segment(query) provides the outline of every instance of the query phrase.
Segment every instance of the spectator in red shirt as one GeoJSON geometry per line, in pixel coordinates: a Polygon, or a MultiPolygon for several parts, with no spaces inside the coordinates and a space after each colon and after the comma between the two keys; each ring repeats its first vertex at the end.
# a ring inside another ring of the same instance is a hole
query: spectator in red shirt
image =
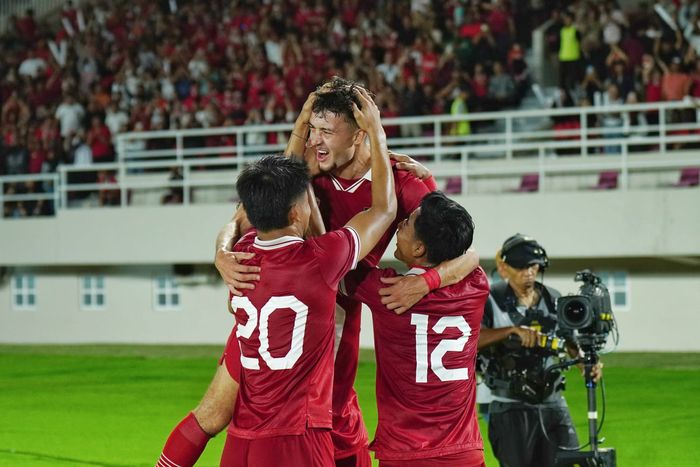
{"type": "Polygon", "coordinates": [[[42,146],[41,141],[33,138],[28,138],[27,141],[29,150],[28,173],[33,174],[37,174],[42,172],[42,167],[46,159],[46,152],[42,146]]]}
{"type": "Polygon", "coordinates": [[[688,74],[682,71],[680,57],[673,57],[670,67],[660,60],[657,61],[663,72],[661,86],[662,98],[666,101],[673,101],[682,100],[688,93],[690,84],[690,80],[688,74]]]}
{"type": "Polygon", "coordinates": [[[15,19],[15,27],[22,41],[27,45],[31,45],[35,40],[37,32],[37,26],[34,17],[34,10],[30,8],[26,10],[24,17],[15,19]]]}
{"type": "Polygon", "coordinates": [[[97,116],[93,116],[91,122],[91,127],[87,134],[87,142],[92,151],[93,158],[93,162],[97,163],[114,161],[114,156],[111,144],[111,133],[101,118],[97,116]]]}

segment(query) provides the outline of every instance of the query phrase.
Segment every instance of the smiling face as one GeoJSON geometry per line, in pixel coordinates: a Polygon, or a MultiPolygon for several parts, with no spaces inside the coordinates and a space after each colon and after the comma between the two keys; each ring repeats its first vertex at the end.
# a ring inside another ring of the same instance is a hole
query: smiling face
{"type": "Polygon", "coordinates": [[[313,151],[322,172],[336,173],[351,163],[355,153],[360,131],[357,127],[349,123],[343,116],[334,114],[330,112],[313,113],[310,122],[310,134],[307,144],[313,151]]]}

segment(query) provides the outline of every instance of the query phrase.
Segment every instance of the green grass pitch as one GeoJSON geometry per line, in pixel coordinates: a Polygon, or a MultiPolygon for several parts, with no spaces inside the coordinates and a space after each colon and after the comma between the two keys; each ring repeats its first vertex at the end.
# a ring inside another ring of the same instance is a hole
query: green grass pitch
{"type": "MultiPolygon", "coordinates": [[[[213,374],[220,348],[210,346],[13,346],[0,346],[0,466],[142,466],[153,465],[170,430],[199,400],[213,374]]],[[[607,439],[604,445],[616,447],[619,466],[698,466],[700,460],[700,354],[618,354],[605,355],[606,368],[607,412],[603,434],[607,439]]],[[[356,386],[370,434],[376,426],[376,409],[374,405],[374,364],[370,353],[361,360],[356,386]]],[[[587,439],[585,389],[576,369],[568,374],[567,398],[581,438],[587,439]]],[[[225,437],[221,435],[212,441],[198,465],[213,466],[217,464],[225,437]]],[[[487,466],[497,466],[486,441],[487,466]]]]}

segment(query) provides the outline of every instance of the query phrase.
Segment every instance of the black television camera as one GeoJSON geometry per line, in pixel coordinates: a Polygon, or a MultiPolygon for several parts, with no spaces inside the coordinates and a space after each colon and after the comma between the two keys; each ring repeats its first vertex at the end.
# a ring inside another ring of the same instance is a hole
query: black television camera
{"type": "Polygon", "coordinates": [[[588,410],[588,427],[590,451],[571,450],[559,450],[556,455],[556,466],[578,465],[616,467],[616,450],[612,448],[599,448],[598,434],[600,428],[597,424],[597,405],[595,389],[597,384],[592,377],[592,370],[598,361],[597,353],[605,346],[608,336],[611,332],[616,343],[618,336],[611,304],[609,292],[599,277],[589,270],[583,270],[576,273],[574,280],[583,283],[579,290],[579,295],[572,295],[561,297],[557,300],[556,307],[560,332],[572,335],[576,334],[576,340],[583,353],[582,357],[550,367],[550,369],[566,367],[576,363],[583,363],[587,390],[588,410]]]}
{"type": "Polygon", "coordinates": [[[577,341],[584,352],[593,352],[601,350],[605,344],[609,333],[615,328],[614,316],[612,310],[609,292],[599,277],[589,270],[583,270],[576,273],[574,281],[583,283],[579,290],[579,295],[564,296],[559,298],[556,305],[559,328],[564,333],[578,332],[577,341]]]}

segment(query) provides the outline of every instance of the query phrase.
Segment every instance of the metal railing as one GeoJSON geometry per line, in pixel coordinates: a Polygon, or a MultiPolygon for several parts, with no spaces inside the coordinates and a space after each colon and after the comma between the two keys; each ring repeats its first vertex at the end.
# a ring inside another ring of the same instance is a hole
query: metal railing
{"type": "MultiPolygon", "coordinates": [[[[480,180],[495,179],[508,180],[535,172],[539,179],[538,191],[550,191],[548,181],[564,175],[583,175],[611,171],[619,172],[619,189],[631,187],[630,176],[652,171],[675,171],[687,167],[700,166],[700,150],[687,150],[688,146],[700,147],[700,126],[696,123],[677,123],[677,114],[698,112],[694,101],[680,101],[657,105],[651,104],[482,113],[455,116],[445,115],[384,119],[385,128],[419,125],[420,131],[417,136],[388,139],[391,149],[419,158],[430,168],[438,180],[459,180],[461,186],[455,193],[478,193],[480,180]],[[607,115],[619,115],[620,125],[615,127],[588,127],[589,120],[602,118],[607,115]],[[452,130],[455,124],[466,120],[480,132],[457,136],[452,130]],[[551,119],[567,118],[578,123],[578,128],[552,129],[551,119]],[[656,124],[641,124],[633,118],[635,113],[647,115],[656,124]]],[[[77,167],[60,165],[58,174],[0,177],[0,204],[35,199],[51,199],[58,210],[91,204],[76,200],[81,192],[91,194],[92,205],[97,204],[95,195],[104,190],[118,190],[119,206],[157,203],[168,190],[178,190],[183,204],[200,203],[202,190],[213,189],[220,195],[215,200],[235,200],[234,182],[236,174],[244,164],[264,154],[283,150],[291,125],[278,124],[219,128],[126,133],[117,136],[117,163],[77,167]],[[53,192],[36,195],[4,194],[6,185],[30,181],[53,181],[53,192]],[[116,182],[95,183],[97,171],[113,173],[116,182]],[[272,134],[280,142],[267,144],[245,144],[261,137],[266,139],[272,134]],[[176,178],[168,174],[174,167],[180,171],[176,178]],[[81,175],[94,179],[86,182],[81,175]]]]}
{"type": "Polygon", "coordinates": [[[48,201],[52,204],[52,212],[60,207],[59,188],[59,175],[55,173],[50,174],[42,174],[20,175],[4,176],[0,177],[0,208],[2,208],[2,217],[12,217],[12,213],[5,212],[9,203],[14,203],[13,207],[25,202],[48,201]],[[36,185],[41,184],[41,191],[30,193],[24,193],[23,190],[27,184],[36,185]],[[8,189],[12,186],[12,190],[8,189]]]}
{"type": "MultiPolygon", "coordinates": [[[[46,14],[59,8],[68,1],[66,0],[15,0],[13,1],[5,0],[0,2],[0,34],[6,33],[10,27],[10,18],[13,14],[19,17],[23,16],[26,10],[30,8],[34,10],[34,18],[38,21],[46,14]]],[[[82,2],[73,2],[77,4],[82,2]]]]}
{"type": "MultiPolygon", "coordinates": [[[[517,156],[519,152],[533,147],[536,153],[540,146],[550,147],[551,140],[559,141],[566,138],[580,140],[580,156],[589,156],[587,140],[618,134],[641,136],[651,134],[657,136],[661,154],[666,152],[669,137],[680,131],[694,130],[698,128],[697,123],[671,123],[678,112],[693,112],[699,114],[697,118],[700,122],[700,102],[691,100],[670,102],[607,106],[603,107],[579,107],[501,112],[487,112],[458,115],[437,115],[383,119],[384,128],[397,127],[419,127],[420,136],[395,138],[388,138],[389,147],[400,149],[423,148],[438,156],[436,161],[440,161],[439,155],[442,147],[452,145],[477,145],[475,154],[482,150],[486,155],[497,156],[491,146],[498,145],[507,159],[517,156]],[[622,124],[618,127],[608,128],[589,125],[589,120],[611,117],[620,118],[622,124]],[[552,129],[552,119],[567,119],[576,120],[579,128],[566,130],[552,129]],[[652,125],[633,125],[630,118],[635,114],[644,114],[659,122],[652,125]],[[479,130],[466,135],[455,135],[456,123],[469,122],[472,128],[479,130]]],[[[242,157],[283,150],[285,143],[269,144],[249,144],[260,137],[264,139],[272,135],[279,138],[290,133],[292,124],[274,124],[203,129],[173,130],[123,133],[117,136],[117,152],[120,160],[168,158],[182,159],[187,157],[226,154],[242,157]],[[223,137],[232,143],[217,145],[207,143],[205,138],[223,137]]]]}

